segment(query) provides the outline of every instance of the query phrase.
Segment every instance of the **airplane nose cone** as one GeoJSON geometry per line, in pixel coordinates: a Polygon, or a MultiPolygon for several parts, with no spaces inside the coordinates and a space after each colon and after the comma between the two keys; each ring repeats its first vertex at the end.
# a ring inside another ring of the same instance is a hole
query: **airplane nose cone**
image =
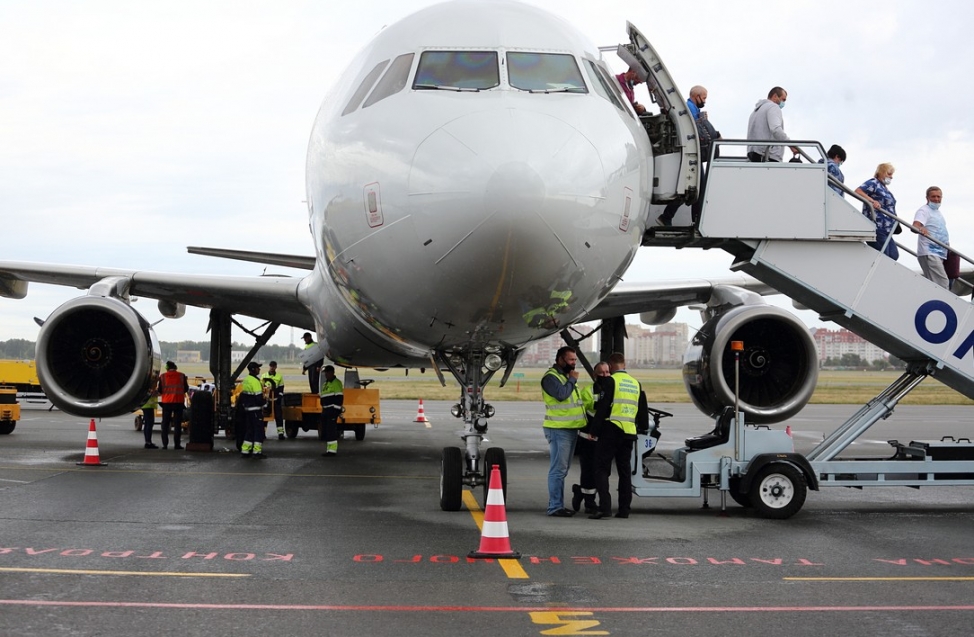
{"type": "Polygon", "coordinates": [[[553,241],[571,242],[571,235],[589,220],[605,197],[606,180],[598,152],[594,145],[572,125],[548,114],[524,110],[499,109],[475,113],[453,120],[430,135],[417,149],[411,168],[409,184],[409,201],[413,221],[437,258],[475,236],[481,240],[502,240],[517,228],[523,236],[548,237],[553,241]]]}
{"type": "Polygon", "coordinates": [[[497,166],[488,179],[484,191],[483,204],[484,212],[491,215],[508,211],[537,211],[542,209],[546,195],[545,179],[527,161],[510,161],[497,166]]]}

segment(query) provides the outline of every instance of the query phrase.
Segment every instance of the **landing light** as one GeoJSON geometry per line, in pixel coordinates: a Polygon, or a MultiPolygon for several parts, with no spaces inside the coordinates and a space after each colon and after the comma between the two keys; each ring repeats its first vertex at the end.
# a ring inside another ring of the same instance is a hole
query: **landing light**
{"type": "Polygon", "coordinates": [[[484,364],[487,369],[491,371],[496,371],[501,367],[503,363],[503,359],[497,354],[490,354],[484,359],[484,364]]]}

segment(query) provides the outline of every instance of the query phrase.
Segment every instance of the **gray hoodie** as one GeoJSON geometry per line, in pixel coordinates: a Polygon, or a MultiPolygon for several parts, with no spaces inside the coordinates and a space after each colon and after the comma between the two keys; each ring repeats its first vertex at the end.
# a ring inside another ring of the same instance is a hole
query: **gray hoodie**
{"type": "MultiPolygon", "coordinates": [[[[768,99],[761,99],[756,103],[755,108],[749,118],[747,136],[747,140],[758,140],[765,141],[770,140],[781,141],[790,140],[784,131],[783,118],[779,105],[768,99]]],[[[777,161],[783,161],[784,146],[772,146],[768,158],[777,161]]],[[[763,155],[769,147],[766,145],[749,145],[746,151],[763,155]]]]}

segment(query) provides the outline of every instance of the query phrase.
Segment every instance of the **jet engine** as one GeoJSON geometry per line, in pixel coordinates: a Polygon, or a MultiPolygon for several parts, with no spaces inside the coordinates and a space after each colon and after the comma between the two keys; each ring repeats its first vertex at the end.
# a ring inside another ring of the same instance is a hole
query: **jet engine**
{"type": "Polygon", "coordinates": [[[773,423],[783,421],[799,412],[811,397],[816,385],[818,370],[816,347],[806,326],[787,311],[768,305],[735,307],[714,317],[703,326],[691,342],[684,356],[683,375],[688,393],[698,408],[709,415],[716,415],[723,407],[735,405],[735,353],[731,348],[731,341],[743,341],[743,350],[739,354],[739,406],[748,416],[748,422],[773,423]]]}
{"type": "Polygon", "coordinates": [[[112,417],[130,413],[145,403],[158,377],[161,358],[158,341],[148,322],[128,304],[115,297],[87,296],[71,300],[58,307],[43,324],[38,336],[36,351],[36,367],[39,380],[47,396],[55,406],[68,413],[86,417],[112,417]]]}

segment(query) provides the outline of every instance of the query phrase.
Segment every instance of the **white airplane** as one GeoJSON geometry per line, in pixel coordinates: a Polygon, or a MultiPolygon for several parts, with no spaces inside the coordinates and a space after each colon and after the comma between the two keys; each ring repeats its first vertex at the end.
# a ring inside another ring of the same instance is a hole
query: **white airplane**
{"type": "MultiPolygon", "coordinates": [[[[381,31],[350,65],[321,106],[309,141],[306,175],[309,223],[315,251],[314,257],[196,248],[191,252],[310,270],[304,278],[206,276],[10,261],[0,262],[0,296],[24,298],[29,282],[72,286],[89,292],[58,307],[43,323],[37,340],[37,371],[50,400],[64,411],[88,417],[126,414],[141,405],[161,366],[158,345],[149,323],[129,304],[133,297],[157,298],[162,315],[178,319],[188,305],[211,309],[213,371],[220,382],[219,414],[228,414],[230,317],[239,314],[271,321],[256,349],[282,324],[316,331],[326,357],[344,366],[396,368],[447,369],[461,385],[455,414],[464,420],[464,449],[445,448],[441,469],[441,508],[458,510],[462,486],[486,485],[488,466],[505,463],[501,448],[480,449],[493,408],[484,402],[482,388],[499,369],[506,381],[525,345],[582,321],[604,320],[603,351],[621,349],[625,314],[641,313],[646,323],[667,323],[680,305],[709,304],[713,317],[689,351],[699,364],[726,345],[733,332],[758,321],[761,326],[748,340],[754,400],[742,389],[742,407],[758,420],[781,420],[798,411],[810,397],[816,379],[814,346],[803,324],[789,314],[761,303],[759,295],[773,290],[746,276],[640,284],[620,283],[650,225],[650,204],[696,196],[698,146],[683,96],[647,40],[630,24],[630,43],[618,50],[625,61],[639,69],[659,110],[639,120],[596,47],[564,20],[524,3],[493,0],[457,0],[426,8],[381,31]],[[790,377],[777,383],[779,365],[790,377]]],[[[711,376],[686,379],[693,400],[712,415],[734,400],[728,370],[717,369],[711,376]]]]}

